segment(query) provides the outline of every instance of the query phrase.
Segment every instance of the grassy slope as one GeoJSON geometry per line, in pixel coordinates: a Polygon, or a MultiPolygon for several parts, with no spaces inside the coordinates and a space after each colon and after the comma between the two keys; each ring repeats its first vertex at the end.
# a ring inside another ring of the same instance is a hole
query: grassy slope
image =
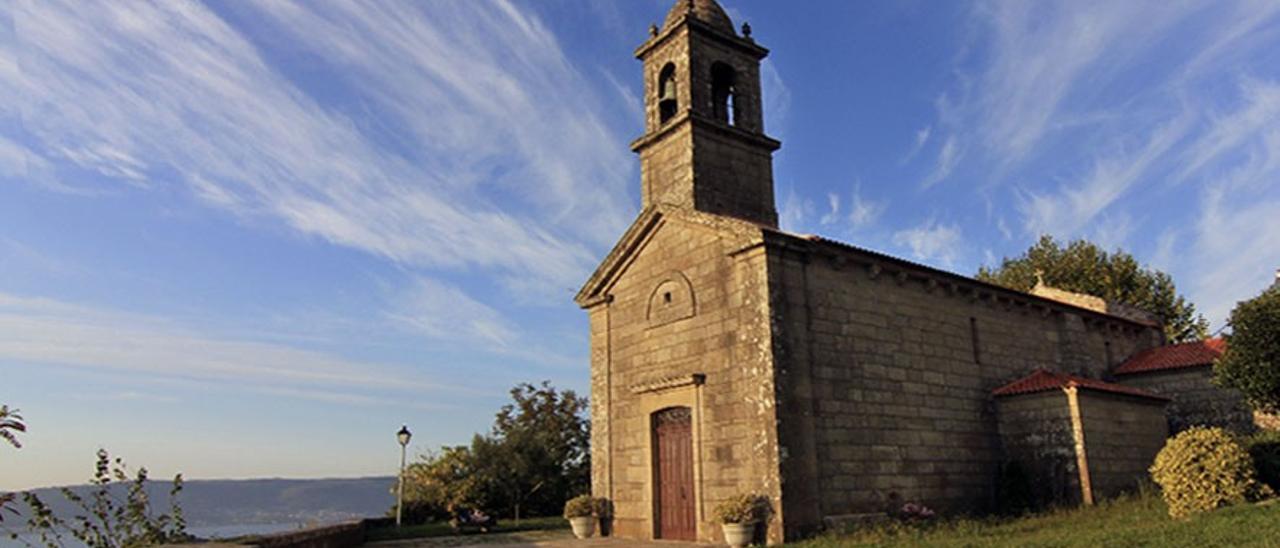
{"type": "Polygon", "coordinates": [[[822,537],[793,545],[805,548],[821,548],[853,546],[1019,547],[1030,546],[1059,547],[1150,546],[1156,547],[1280,546],[1280,504],[1244,505],[1223,509],[1185,521],[1176,521],[1168,517],[1163,502],[1155,495],[1114,500],[1089,508],[1062,510],[1015,520],[959,520],[940,523],[924,528],[885,527],[822,537]]]}

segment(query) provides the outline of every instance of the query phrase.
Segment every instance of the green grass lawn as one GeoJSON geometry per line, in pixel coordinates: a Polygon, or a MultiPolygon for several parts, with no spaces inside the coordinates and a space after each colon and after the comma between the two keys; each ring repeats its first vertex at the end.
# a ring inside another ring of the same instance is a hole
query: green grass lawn
{"type": "Polygon", "coordinates": [[[1140,546],[1165,547],[1280,546],[1280,505],[1273,500],[1268,504],[1234,506],[1181,521],[1169,518],[1164,504],[1155,494],[1111,500],[1093,507],[1055,511],[1017,519],[971,519],[944,521],[921,527],[894,525],[876,526],[843,534],[831,534],[791,545],[801,548],[822,548],[856,546],[1004,547],[1089,547],[1140,546]]]}
{"type": "MultiPolygon", "coordinates": [[[[420,525],[408,525],[397,528],[393,526],[380,528],[370,529],[367,534],[367,542],[391,540],[452,536],[456,534],[447,522],[434,522],[420,525]]],[[[466,536],[481,535],[490,535],[519,532],[556,530],[569,528],[568,521],[560,516],[550,517],[529,518],[521,519],[518,527],[513,520],[499,520],[498,527],[488,533],[467,533],[466,536]]]]}

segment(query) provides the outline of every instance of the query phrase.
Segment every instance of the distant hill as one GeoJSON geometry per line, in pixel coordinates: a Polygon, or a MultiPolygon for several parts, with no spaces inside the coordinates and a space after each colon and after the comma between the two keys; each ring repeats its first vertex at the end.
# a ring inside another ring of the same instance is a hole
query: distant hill
{"type": "MultiPolygon", "coordinates": [[[[392,491],[394,476],[347,479],[304,479],[192,480],[186,481],[178,500],[190,527],[211,527],[250,524],[319,524],[357,518],[383,516],[395,501],[392,491]]],[[[60,516],[71,517],[78,509],[63,497],[58,488],[41,488],[33,491],[60,516]]],[[[169,507],[168,492],[171,485],[167,480],[148,481],[153,510],[167,511],[169,507]]],[[[88,498],[94,488],[91,484],[71,487],[79,495],[88,498]]],[[[124,486],[115,486],[120,489],[116,496],[123,498],[124,486]]]]}

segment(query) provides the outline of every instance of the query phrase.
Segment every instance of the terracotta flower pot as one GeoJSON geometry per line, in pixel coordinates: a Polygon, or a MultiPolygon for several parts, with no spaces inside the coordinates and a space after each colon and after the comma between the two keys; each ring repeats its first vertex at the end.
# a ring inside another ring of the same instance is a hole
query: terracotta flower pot
{"type": "Polygon", "coordinates": [[[576,538],[581,539],[589,538],[594,535],[596,518],[589,516],[569,518],[572,530],[576,538]]]}
{"type": "Polygon", "coordinates": [[[752,542],[755,530],[755,523],[724,523],[722,526],[726,543],[733,548],[742,548],[747,546],[752,542]]]}

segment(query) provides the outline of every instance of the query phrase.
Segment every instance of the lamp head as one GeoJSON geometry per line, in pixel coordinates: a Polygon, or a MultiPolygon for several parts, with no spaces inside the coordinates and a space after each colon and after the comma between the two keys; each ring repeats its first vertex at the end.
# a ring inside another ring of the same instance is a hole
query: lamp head
{"type": "Polygon", "coordinates": [[[397,433],[397,438],[401,446],[407,446],[411,438],[412,434],[404,424],[402,427],[397,433]]]}

